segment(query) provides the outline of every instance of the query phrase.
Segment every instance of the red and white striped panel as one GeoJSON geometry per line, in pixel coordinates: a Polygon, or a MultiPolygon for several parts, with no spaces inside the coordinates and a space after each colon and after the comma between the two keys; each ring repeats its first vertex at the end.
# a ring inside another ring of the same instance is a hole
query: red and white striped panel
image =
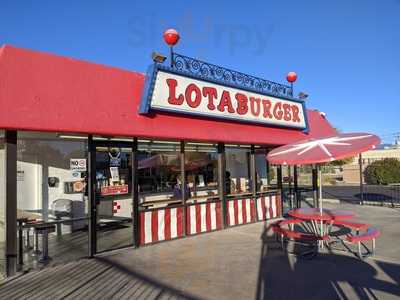
{"type": "Polygon", "coordinates": [[[182,237],[183,235],[183,210],[182,206],[177,208],[168,208],[162,209],[143,212],[140,213],[140,244],[142,245],[175,238],[182,237]]]}
{"type": "Polygon", "coordinates": [[[239,199],[231,200],[227,201],[227,222],[228,226],[231,226],[253,222],[255,219],[255,203],[253,199],[248,198],[246,199],[239,199]]]}
{"type": "Polygon", "coordinates": [[[263,220],[275,218],[279,217],[281,213],[280,206],[280,196],[278,195],[268,195],[257,198],[257,212],[258,220],[263,220]]]}
{"type": "Polygon", "coordinates": [[[187,234],[192,235],[197,234],[203,232],[207,232],[215,230],[218,230],[222,228],[221,219],[222,221],[221,212],[221,202],[213,202],[209,203],[205,203],[187,206],[187,213],[186,217],[187,219],[186,228],[187,234]]]}

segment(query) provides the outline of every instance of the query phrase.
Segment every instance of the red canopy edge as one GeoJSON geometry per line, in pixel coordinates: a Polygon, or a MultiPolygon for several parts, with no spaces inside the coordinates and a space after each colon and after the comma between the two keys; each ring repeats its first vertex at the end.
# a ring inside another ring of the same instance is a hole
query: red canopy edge
{"type": "Polygon", "coordinates": [[[329,137],[308,139],[291,144],[288,144],[274,149],[268,153],[267,158],[270,163],[288,165],[297,165],[321,163],[328,162],[354,156],[358,154],[375,148],[380,142],[380,138],[374,134],[366,133],[342,133],[329,137]]]}
{"type": "Polygon", "coordinates": [[[298,130],[268,127],[260,125],[209,119],[204,119],[164,113],[158,113],[151,116],[138,115],[138,111],[145,79],[144,74],[35,51],[13,47],[8,45],[0,47],[0,128],[11,129],[110,135],[146,137],[150,138],[255,144],[283,145],[307,138],[334,135],[336,131],[319,111],[307,110],[310,132],[306,134],[298,130]]]}

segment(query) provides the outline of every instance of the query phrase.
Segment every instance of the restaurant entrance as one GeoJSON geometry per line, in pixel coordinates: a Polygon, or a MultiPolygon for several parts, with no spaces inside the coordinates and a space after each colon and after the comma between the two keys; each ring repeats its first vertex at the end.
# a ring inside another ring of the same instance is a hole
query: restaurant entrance
{"type": "Polygon", "coordinates": [[[134,183],[132,179],[134,173],[133,169],[135,165],[134,160],[134,142],[124,141],[103,141],[93,140],[94,159],[92,173],[93,184],[91,185],[94,202],[91,208],[92,212],[91,222],[95,222],[93,228],[96,230],[92,236],[92,241],[95,245],[93,254],[134,245],[133,198],[133,188],[134,183]]]}

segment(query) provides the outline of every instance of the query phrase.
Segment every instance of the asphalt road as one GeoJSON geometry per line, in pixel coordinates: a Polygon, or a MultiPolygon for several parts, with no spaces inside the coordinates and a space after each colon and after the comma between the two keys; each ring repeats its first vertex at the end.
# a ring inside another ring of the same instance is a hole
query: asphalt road
{"type": "MultiPolygon", "coordinates": [[[[364,185],[364,195],[363,199],[367,201],[383,202],[400,204],[400,186],[392,186],[364,185]]],[[[360,188],[359,186],[323,186],[323,199],[338,199],[345,202],[354,202],[359,203],[361,199],[360,188]]],[[[303,192],[302,195],[312,198],[313,196],[312,192],[303,192]]]]}

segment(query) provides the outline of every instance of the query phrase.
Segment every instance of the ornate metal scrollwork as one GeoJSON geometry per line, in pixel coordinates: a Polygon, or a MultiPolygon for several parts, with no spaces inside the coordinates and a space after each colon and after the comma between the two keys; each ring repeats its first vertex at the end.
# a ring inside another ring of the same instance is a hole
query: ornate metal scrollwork
{"type": "Polygon", "coordinates": [[[293,92],[290,86],[278,83],[253,76],[219,66],[199,60],[176,53],[173,53],[173,65],[175,69],[183,73],[188,73],[200,77],[234,85],[237,86],[271,94],[278,96],[293,97],[293,92]]]}

